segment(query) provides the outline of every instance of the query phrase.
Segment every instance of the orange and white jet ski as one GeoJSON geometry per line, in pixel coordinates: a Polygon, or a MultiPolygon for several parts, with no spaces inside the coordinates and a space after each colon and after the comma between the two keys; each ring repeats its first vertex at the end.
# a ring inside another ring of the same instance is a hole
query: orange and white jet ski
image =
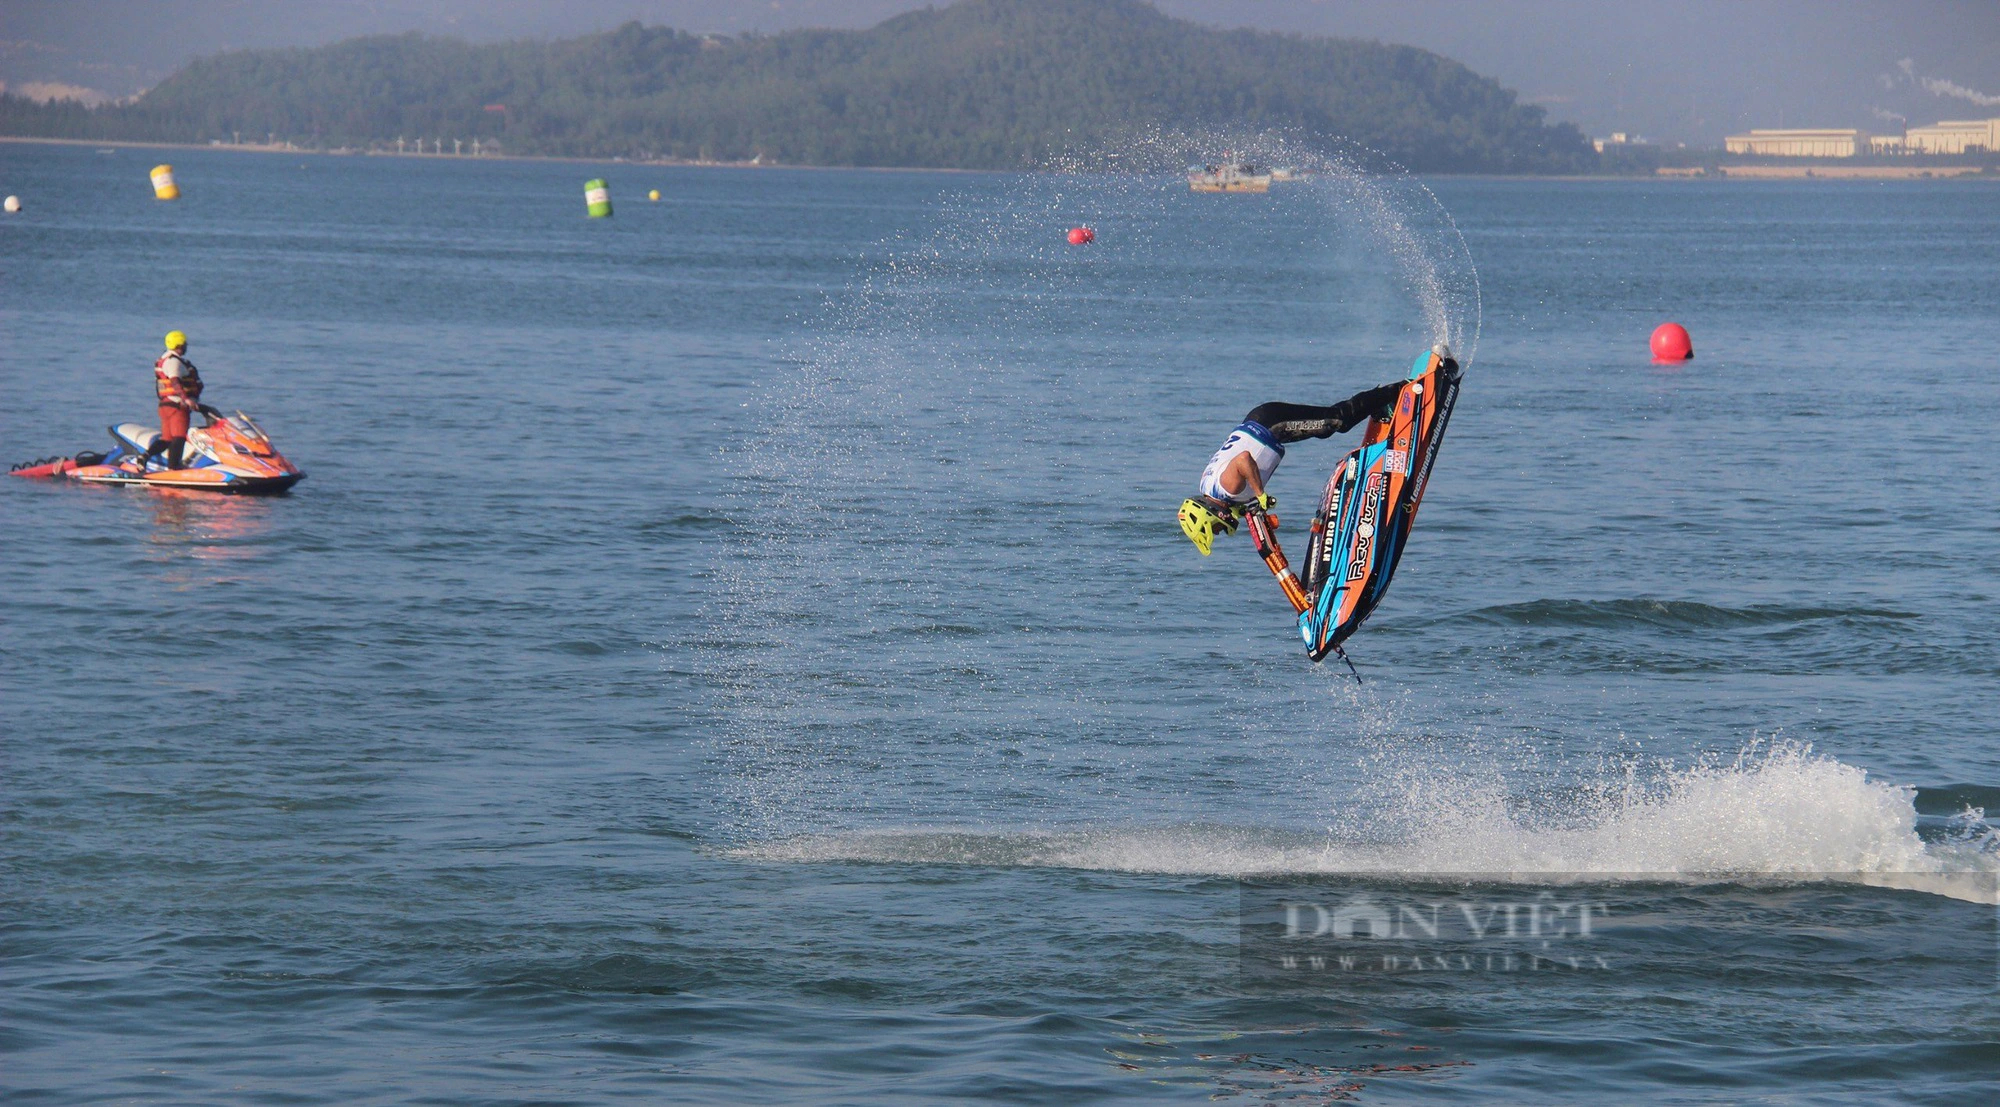
{"type": "Polygon", "coordinates": [[[69,458],[51,458],[14,466],[11,472],[18,477],[66,478],[97,484],[130,485],[243,494],[269,494],[285,492],[306,475],[274,449],[265,433],[242,411],[226,417],[216,409],[203,407],[204,425],[189,428],[183,468],[168,468],[164,457],[146,452],[158,438],[158,430],[134,423],[124,423],[108,428],[117,445],[110,453],[85,452],[69,458]]]}

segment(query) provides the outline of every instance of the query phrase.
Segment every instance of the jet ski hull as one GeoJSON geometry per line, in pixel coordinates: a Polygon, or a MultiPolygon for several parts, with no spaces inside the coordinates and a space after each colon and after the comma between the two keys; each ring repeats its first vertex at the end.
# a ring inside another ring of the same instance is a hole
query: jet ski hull
{"type": "Polygon", "coordinates": [[[62,474],[72,479],[94,484],[176,489],[246,495],[270,495],[286,492],[306,476],[302,471],[274,476],[245,476],[201,468],[150,471],[142,474],[124,466],[100,465],[74,468],[62,474]]]}
{"type": "Polygon", "coordinates": [[[165,467],[163,457],[149,453],[159,438],[156,430],[137,424],[119,424],[108,429],[118,446],[108,454],[84,453],[71,458],[52,458],[17,466],[11,472],[19,477],[71,479],[90,484],[132,486],[241,495],[272,495],[286,492],[306,476],[274,449],[261,429],[243,412],[227,418],[212,409],[204,409],[205,425],[189,430],[186,446],[186,464],[177,470],[165,467]]]}
{"type": "Polygon", "coordinates": [[[1388,418],[1373,420],[1361,445],[1336,467],[1313,521],[1303,583],[1309,602],[1300,612],[1298,627],[1312,661],[1319,661],[1358,629],[1386,592],[1402,554],[1456,400],[1460,381],[1457,363],[1432,352],[1419,357],[1388,418]]]}

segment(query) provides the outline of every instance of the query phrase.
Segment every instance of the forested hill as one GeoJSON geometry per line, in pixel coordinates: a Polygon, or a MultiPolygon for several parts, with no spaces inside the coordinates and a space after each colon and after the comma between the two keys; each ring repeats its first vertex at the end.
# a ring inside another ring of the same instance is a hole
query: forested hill
{"type": "Polygon", "coordinates": [[[633,24],[575,40],[477,45],[415,35],[355,39],[320,48],[233,52],[196,61],[130,104],[93,109],[0,96],[0,134],[133,141],[287,140],[313,147],[393,146],[399,137],[473,141],[514,154],[690,158],[827,165],[1021,168],[1142,126],[1274,130],[1357,141],[1421,172],[1573,172],[1594,167],[1596,155],[1576,127],[1545,124],[1542,111],[1456,62],[1415,48],[1242,30],[1221,31],[1168,17],[1138,0],[964,0],[949,7],[910,12],[865,31],[810,30],[719,38],[633,24]]]}

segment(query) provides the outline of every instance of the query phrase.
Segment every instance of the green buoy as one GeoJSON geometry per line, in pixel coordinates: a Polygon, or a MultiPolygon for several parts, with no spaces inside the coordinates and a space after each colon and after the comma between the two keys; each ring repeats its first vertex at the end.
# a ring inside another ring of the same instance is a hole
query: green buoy
{"type": "Polygon", "coordinates": [[[593,179],[585,182],[585,195],[589,217],[594,218],[608,217],[612,215],[612,207],[607,184],[603,179],[593,179]]]}

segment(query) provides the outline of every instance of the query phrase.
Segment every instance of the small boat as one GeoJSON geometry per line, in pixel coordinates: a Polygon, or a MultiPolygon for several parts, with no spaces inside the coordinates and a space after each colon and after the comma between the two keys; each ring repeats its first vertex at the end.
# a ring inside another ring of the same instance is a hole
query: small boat
{"type": "MultiPolygon", "coordinates": [[[[1192,191],[1206,193],[1263,193],[1268,191],[1273,178],[1271,171],[1245,162],[1227,160],[1223,163],[1189,167],[1188,180],[1192,191]]],[[[1231,154],[1225,157],[1232,160],[1235,155],[1231,154]]]]}
{"type": "Polygon", "coordinates": [[[108,453],[86,452],[70,457],[49,458],[12,467],[12,475],[33,478],[66,478],[88,483],[248,494],[284,493],[306,475],[274,449],[265,433],[242,411],[226,417],[215,409],[203,407],[204,425],[189,429],[183,468],[167,468],[165,458],[146,453],[158,439],[158,430],[134,423],[122,423],[108,429],[117,445],[108,453]]]}

